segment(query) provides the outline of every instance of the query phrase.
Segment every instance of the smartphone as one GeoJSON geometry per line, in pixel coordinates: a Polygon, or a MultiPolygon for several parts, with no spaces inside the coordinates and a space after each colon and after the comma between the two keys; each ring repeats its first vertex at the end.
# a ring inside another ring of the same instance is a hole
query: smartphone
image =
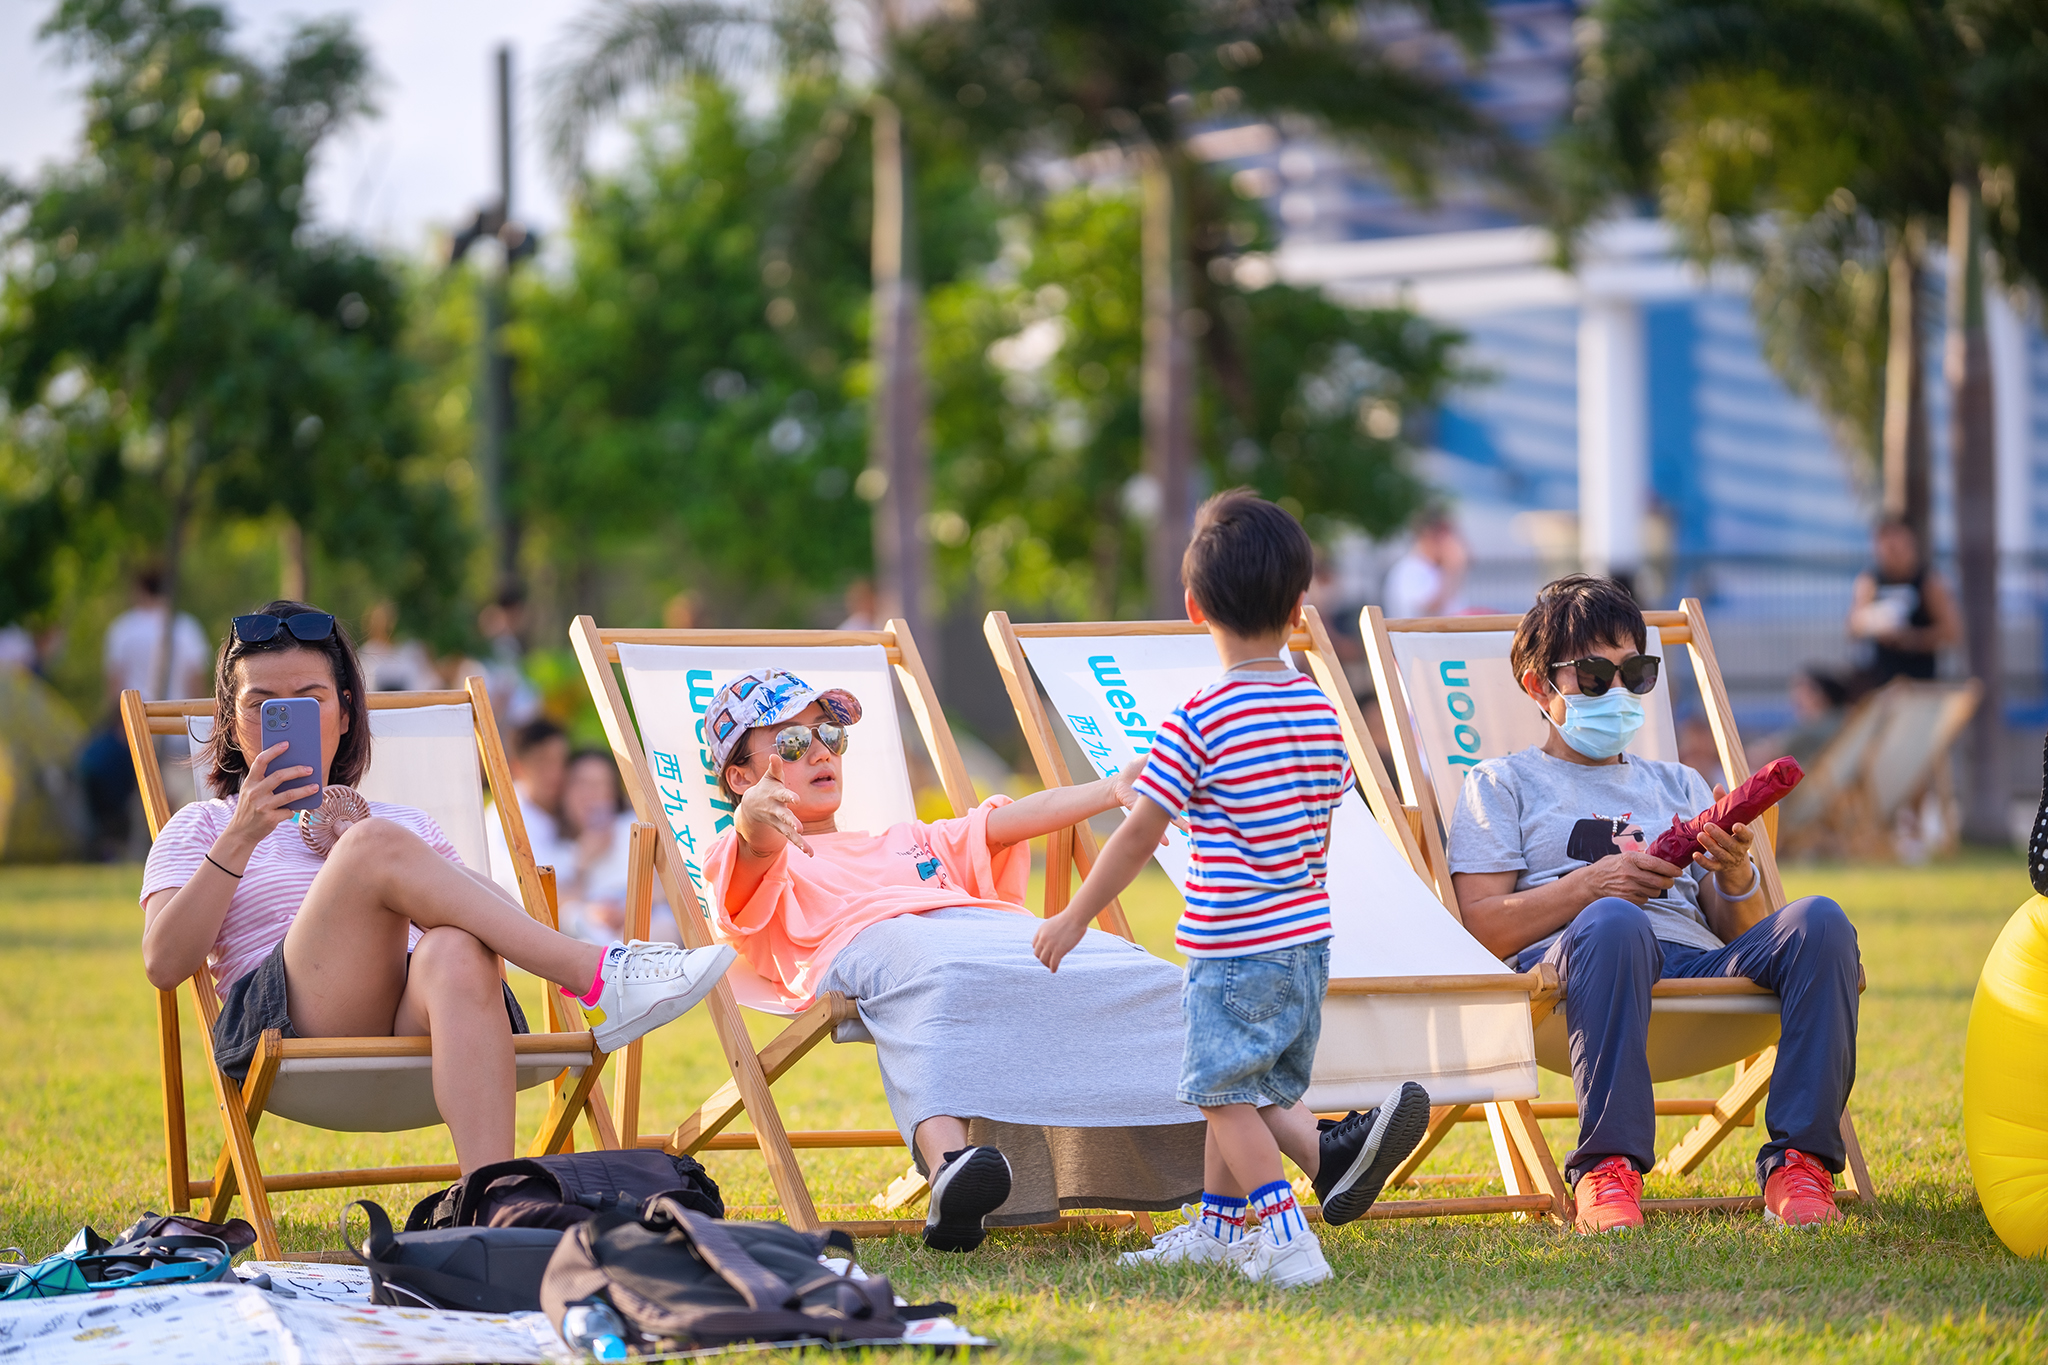
{"type": "Polygon", "coordinates": [[[283,790],[306,792],[284,808],[293,811],[318,810],[322,804],[324,783],[319,702],[311,697],[266,701],[261,708],[262,748],[266,749],[282,741],[290,747],[270,762],[266,770],[272,772],[291,767],[307,767],[313,770],[314,777],[296,780],[314,783],[309,787],[292,786],[283,790]]]}

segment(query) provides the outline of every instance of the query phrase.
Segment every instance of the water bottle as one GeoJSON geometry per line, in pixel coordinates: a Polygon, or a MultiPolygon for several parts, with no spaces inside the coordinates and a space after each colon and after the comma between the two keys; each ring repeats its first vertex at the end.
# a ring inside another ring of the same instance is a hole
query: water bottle
{"type": "Polygon", "coordinates": [[[567,1305],[561,1325],[562,1336],[568,1345],[601,1361],[624,1361],[627,1357],[624,1339],[625,1328],[613,1309],[604,1299],[594,1297],[567,1305]]]}

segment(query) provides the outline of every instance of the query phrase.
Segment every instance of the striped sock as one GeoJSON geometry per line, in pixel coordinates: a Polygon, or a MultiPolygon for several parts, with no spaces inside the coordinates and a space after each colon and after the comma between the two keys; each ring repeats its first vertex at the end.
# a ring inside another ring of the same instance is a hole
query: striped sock
{"type": "Polygon", "coordinates": [[[1212,1194],[1205,1191],[1202,1196],[1199,1220],[1204,1230],[1227,1245],[1234,1245],[1244,1238],[1247,1218],[1248,1201],[1241,1198],[1212,1194]]]}
{"type": "Polygon", "coordinates": [[[1253,1190],[1249,1202],[1260,1218],[1269,1241],[1277,1245],[1285,1245],[1307,1232],[1306,1221],[1296,1201],[1292,1187],[1283,1179],[1253,1190]]]}

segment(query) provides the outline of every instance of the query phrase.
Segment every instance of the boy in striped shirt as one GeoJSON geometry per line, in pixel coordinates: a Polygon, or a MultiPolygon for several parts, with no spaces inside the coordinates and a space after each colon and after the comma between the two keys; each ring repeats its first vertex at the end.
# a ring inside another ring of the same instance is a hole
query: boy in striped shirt
{"type": "Polygon", "coordinates": [[[1193,856],[1175,945],[1190,959],[1182,998],[1188,1031],[1178,1098],[1201,1109],[1209,1127],[1202,1213],[1126,1262],[1230,1261],[1254,1281],[1290,1288],[1326,1280],[1332,1274],[1281,1170],[1283,1149],[1316,1181],[1328,1223],[1358,1217],[1426,1127],[1427,1095],[1408,1084],[1372,1113],[1353,1116],[1318,1139],[1313,1116],[1299,1104],[1310,1080],[1328,974],[1330,915],[1324,884],[1331,817],[1353,778],[1335,710],[1317,688],[1280,659],[1312,579],[1312,548],[1300,525],[1285,511],[1245,490],[1232,490],[1203,504],[1182,566],[1188,619],[1208,627],[1225,668],[1222,678],[1197,692],[1160,727],[1136,789],[1140,797],[1068,907],[1037,930],[1034,951],[1053,970],[1111,898],[1130,885],[1172,822],[1185,824],[1193,856]],[[1258,1231],[1245,1235],[1247,1211],[1258,1214],[1258,1231]]]}

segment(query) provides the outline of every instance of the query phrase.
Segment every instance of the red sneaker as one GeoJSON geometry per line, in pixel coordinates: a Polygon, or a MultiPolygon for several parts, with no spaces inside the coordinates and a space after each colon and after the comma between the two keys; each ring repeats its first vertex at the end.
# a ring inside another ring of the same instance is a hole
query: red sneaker
{"type": "Polygon", "coordinates": [[[1844,1221],[1833,1197],[1833,1176],[1821,1162],[1805,1153],[1793,1150],[1786,1152],[1786,1160],[1769,1177],[1765,1186],[1766,1222],[1795,1227],[1804,1227],[1844,1221]]]}
{"type": "Polygon", "coordinates": [[[1575,1228],[1579,1233],[1588,1235],[1638,1228],[1645,1222],[1640,1203],[1644,1178],[1625,1157],[1611,1155],[1581,1176],[1575,1188],[1575,1228]]]}

